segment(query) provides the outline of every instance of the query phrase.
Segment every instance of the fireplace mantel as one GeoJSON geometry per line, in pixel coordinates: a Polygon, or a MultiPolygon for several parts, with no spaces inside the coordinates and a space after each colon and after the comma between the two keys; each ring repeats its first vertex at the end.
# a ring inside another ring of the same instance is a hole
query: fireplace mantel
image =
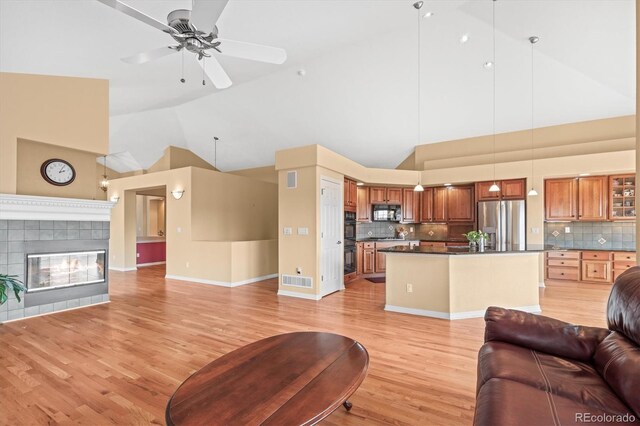
{"type": "Polygon", "coordinates": [[[110,221],[110,212],[115,204],[115,202],[94,200],[50,197],[23,195],[7,194],[0,194],[0,219],[9,220],[43,220],[88,221],[110,221]]]}

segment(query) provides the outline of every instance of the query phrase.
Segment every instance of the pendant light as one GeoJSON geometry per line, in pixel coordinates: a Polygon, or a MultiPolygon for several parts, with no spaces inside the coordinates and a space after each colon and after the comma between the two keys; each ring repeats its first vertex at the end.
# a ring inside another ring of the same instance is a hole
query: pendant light
{"type": "MultiPolygon", "coordinates": [[[[417,44],[418,48],[417,79],[417,85],[418,101],[417,105],[418,117],[417,121],[418,125],[418,145],[420,144],[421,122],[421,101],[420,103],[421,95],[421,35],[421,17],[420,10],[423,5],[423,1],[416,1],[413,5],[417,12],[417,18],[418,32],[417,30],[418,37],[417,44]]],[[[413,192],[424,192],[424,188],[419,180],[418,184],[414,187],[413,192]]]]}
{"type": "Polygon", "coordinates": [[[493,51],[492,66],[487,67],[485,68],[490,69],[493,74],[493,178],[494,176],[493,182],[488,191],[491,192],[499,192],[501,188],[497,185],[496,178],[496,158],[495,154],[496,148],[496,65],[496,37],[495,14],[495,6],[496,0],[493,0],[492,5],[492,15],[493,37],[493,51]]]}
{"type": "Polygon", "coordinates": [[[107,164],[106,166],[107,159],[107,155],[103,156],[103,173],[102,178],[100,182],[99,188],[103,191],[106,192],[108,189],[109,185],[109,181],[107,173],[107,164]]]}
{"type": "Polygon", "coordinates": [[[530,196],[535,196],[539,195],[533,186],[534,166],[534,140],[533,136],[534,128],[534,45],[539,41],[539,37],[535,36],[531,36],[529,39],[531,46],[531,136],[530,134],[531,140],[531,188],[527,195],[530,196]]]}

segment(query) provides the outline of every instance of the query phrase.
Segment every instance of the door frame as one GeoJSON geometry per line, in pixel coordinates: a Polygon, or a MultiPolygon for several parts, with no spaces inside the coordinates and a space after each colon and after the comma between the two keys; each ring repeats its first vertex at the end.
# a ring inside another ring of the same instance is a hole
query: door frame
{"type": "MultiPolygon", "coordinates": [[[[338,193],[339,207],[338,211],[340,212],[339,219],[340,233],[342,244],[342,251],[339,263],[339,287],[337,291],[341,291],[345,290],[344,279],[344,194],[344,179],[340,180],[324,175],[320,175],[318,195],[319,207],[320,211],[318,225],[318,260],[318,276],[322,276],[322,239],[321,235],[322,225],[322,210],[321,206],[322,200],[322,180],[338,185],[338,193]]],[[[319,280],[320,286],[319,291],[321,298],[333,293],[336,291],[325,292],[322,280],[319,280]]]]}

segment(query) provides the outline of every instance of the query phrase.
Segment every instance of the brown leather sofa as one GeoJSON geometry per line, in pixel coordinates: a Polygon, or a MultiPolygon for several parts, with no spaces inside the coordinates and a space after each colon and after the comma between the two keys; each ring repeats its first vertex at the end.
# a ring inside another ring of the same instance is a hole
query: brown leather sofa
{"type": "Polygon", "coordinates": [[[634,267],[625,272],[614,283],[607,305],[608,329],[572,325],[555,319],[491,306],[486,313],[485,343],[479,353],[476,410],[473,424],[477,426],[535,425],[612,424],[631,424],[640,420],[640,267],[634,267]]]}

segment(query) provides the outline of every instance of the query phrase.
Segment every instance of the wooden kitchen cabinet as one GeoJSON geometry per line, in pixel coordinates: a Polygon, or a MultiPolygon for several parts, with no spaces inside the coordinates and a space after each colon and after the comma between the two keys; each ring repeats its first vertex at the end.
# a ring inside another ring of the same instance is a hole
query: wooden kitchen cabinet
{"type": "Polygon", "coordinates": [[[420,193],[420,222],[430,222],[434,220],[434,211],[433,207],[434,199],[434,188],[424,188],[424,192],[420,193]]]}
{"type": "Polygon", "coordinates": [[[356,220],[359,222],[371,222],[371,205],[369,197],[369,187],[359,186],[356,192],[356,220]]]}
{"type": "Polygon", "coordinates": [[[578,199],[577,186],[578,182],[576,178],[564,178],[560,179],[549,179],[545,180],[545,219],[549,221],[560,220],[560,221],[569,220],[578,220],[577,197],[578,199]]]}
{"type": "Polygon", "coordinates": [[[627,174],[623,175],[613,175],[609,177],[609,189],[610,193],[609,206],[609,219],[617,221],[632,220],[636,220],[636,205],[635,201],[636,179],[635,174],[627,174]]]}
{"type": "Polygon", "coordinates": [[[387,188],[387,204],[401,205],[403,201],[403,189],[401,188],[387,188]]]}
{"type": "Polygon", "coordinates": [[[504,180],[500,182],[500,192],[502,200],[511,200],[526,199],[526,179],[514,179],[510,180],[504,180]]]}
{"type": "Polygon", "coordinates": [[[476,182],[476,193],[477,201],[495,201],[500,199],[500,192],[490,192],[489,189],[493,184],[493,181],[487,181],[483,182],[476,182]]]}
{"type": "Polygon", "coordinates": [[[378,252],[376,248],[375,255],[375,272],[378,273],[382,273],[386,272],[386,257],[385,253],[378,252]]]}
{"type": "Polygon", "coordinates": [[[402,223],[416,223],[420,221],[420,197],[421,193],[413,191],[413,188],[404,188],[402,191],[402,223]]]}
{"type": "Polygon", "coordinates": [[[448,187],[434,187],[433,202],[433,221],[438,222],[446,222],[448,217],[447,214],[447,199],[448,187]]]}
{"type": "Polygon", "coordinates": [[[475,221],[475,210],[474,193],[475,191],[473,186],[451,186],[446,189],[447,207],[446,217],[448,222],[471,222],[475,221]]]}
{"type": "Polygon", "coordinates": [[[360,242],[356,243],[356,276],[360,276],[363,274],[364,254],[364,243],[360,242]]]}
{"type": "Polygon", "coordinates": [[[364,243],[363,248],[362,274],[371,274],[375,272],[375,255],[376,257],[375,248],[375,243],[364,243]]]}
{"type": "Polygon", "coordinates": [[[370,190],[370,203],[373,204],[384,204],[386,203],[387,195],[387,188],[381,187],[371,187],[370,190]]]}
{"type": "Polygon", "coordinates": [[[357,183],[351,179],[345,178],[344,181],[344,206],[346,210],[350,210],[352,211],[356,209],[357,203],[357,183]]]}
{"type": "Polygon", "coordinates": [[[578,179],[578,219],[586,221],[603,221],[607,220],[608,208],[608,176],[583,177],[578,179]]]}
{"type": "Polygon", "coordinates": [[[581,263],[582,267],[581,280],[583,281],[596,282],[603,282],[610,283],[612,280],[611,265],[611,261],[599,260],[588,260],[583,259],[581,263]]]}

